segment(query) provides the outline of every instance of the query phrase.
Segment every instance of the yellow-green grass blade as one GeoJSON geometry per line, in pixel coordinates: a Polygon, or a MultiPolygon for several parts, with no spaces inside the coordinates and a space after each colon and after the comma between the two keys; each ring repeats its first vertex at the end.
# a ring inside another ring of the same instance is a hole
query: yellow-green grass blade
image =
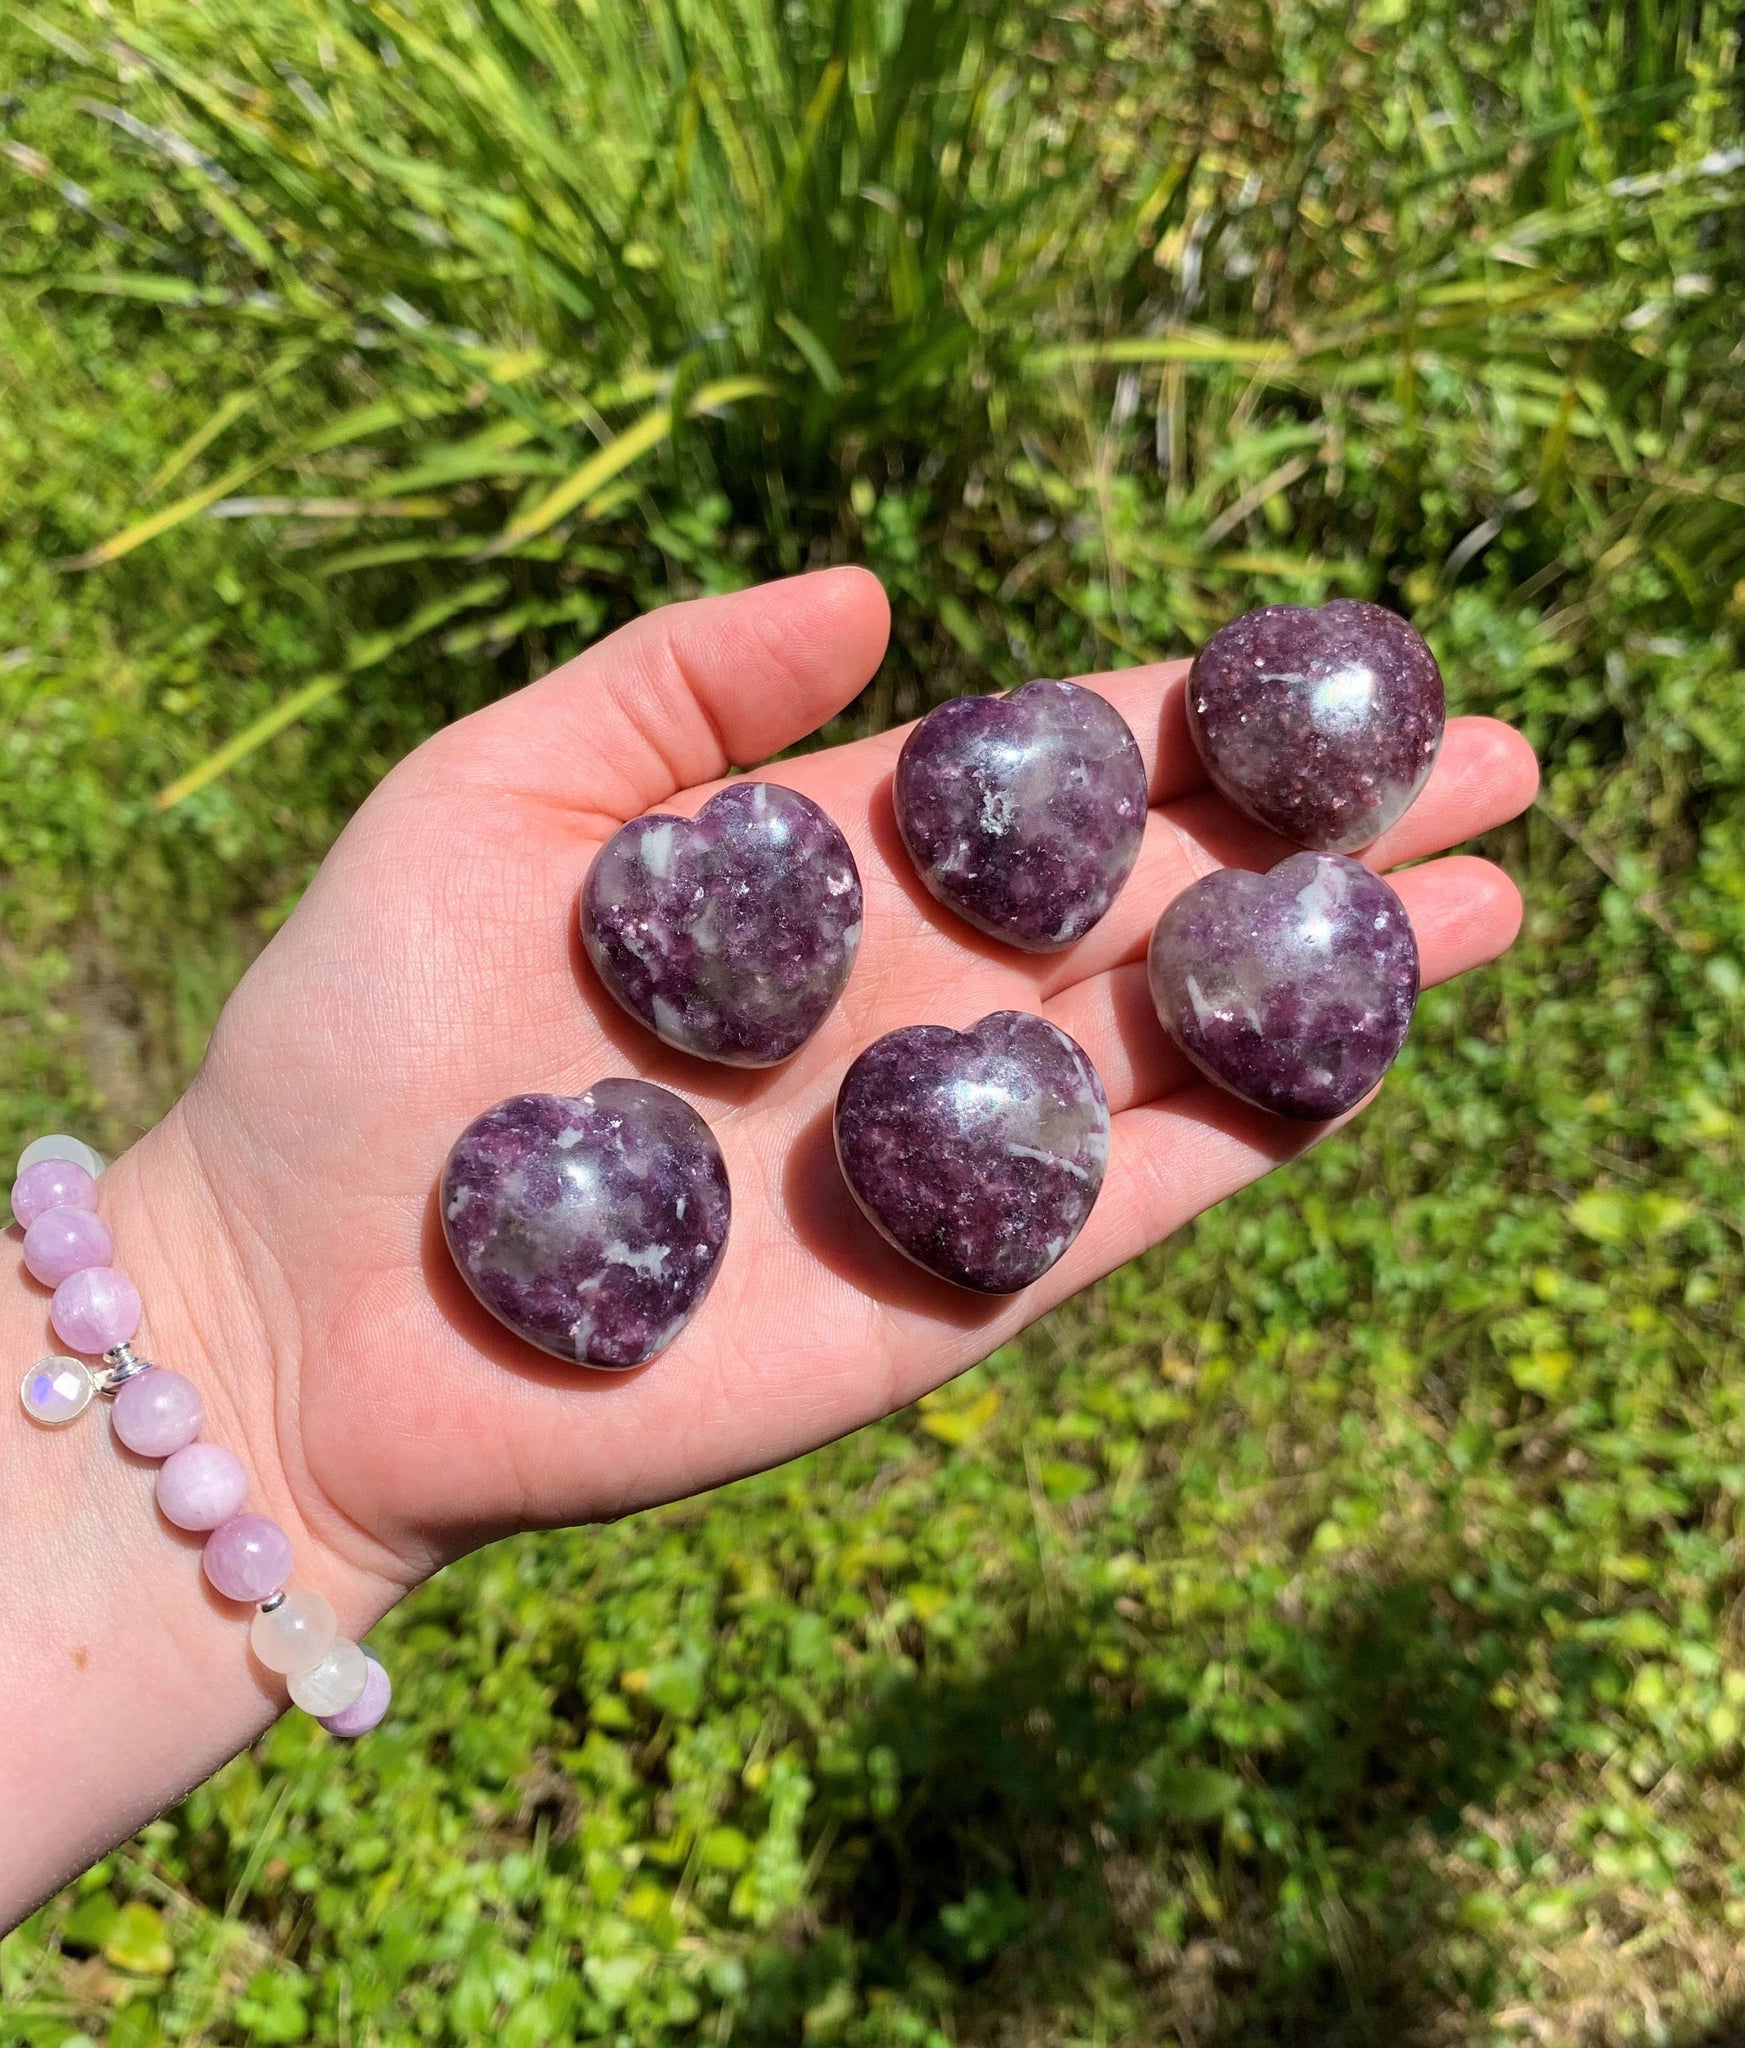
{"type": "MultiPolygon", "coordinates": [[[[651,408],[512,522],[479,553],[478,559],[491,559],[544,532],[595,495],[625,469],[667,439],[673,429],[671,408],[663,403],[651,408]]],[[[688,418],[719,410],[749,396],[774,395],[774,387],[761,377],[741,376],[718,380],[699,387],[683,411],[688,418]]]]}
{"type": "Polygon", "coordinates": [[[401,647],[425,635],[462,610],[491,602],[503,595],[508,580],[497,573],[474,579],[458,590],[419,609],[397,627],[353,641],[342,672],[324,673],[287,696],[187,773],[162,789],[154,800],[154,809],[165,813],[227,772],[266,742],[343,689],[352,676],[380,663],[401,647]]]}
{"type": "Polygon", "coordinates": [[[154,799],[153,808],[162,814],[198,792],[343,687],[346,678],[340,673],[322,674],[278,703],[182,777],[163,788],[154,799]]]}
{"type": "Polygon", "coordinates": [[[246,460],[230,468],[214,482],[178,500],[81,555],[67,559],[60,566],[69,570],[83,570],[106,566],[206,510],[210,506],[233,493],[239,485],[268,466],[269,459],[246,460]]]}
{"type": "Polygon", "coordinates": [[[171,453],[144,487],[143,495],[149,499],[168,485],[234,424],[308,359],[313,345],[302,344],[287,350],[255,384],[230,393],[206,420],[171,453]]]}
{"type": "Polygon", "coordinates": [[[1029,368],[1044,374],[1066,367],[1083,364],[1134,365],[1180,363],[1228,364],[1261,370],[1291,368],[1298,360],[1298,351],[1287,343],[1200,333],[1179,332],[1172,334],[1118,338],[1106,342],[1071,344],[1037,351],[1029,360],[1029,368]]]}

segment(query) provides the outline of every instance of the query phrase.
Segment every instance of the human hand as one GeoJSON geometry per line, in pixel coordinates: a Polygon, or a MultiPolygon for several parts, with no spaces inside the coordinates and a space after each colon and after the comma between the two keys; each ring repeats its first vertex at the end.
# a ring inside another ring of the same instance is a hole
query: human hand
{"type": "MultiPolygon", "coordinates": [[[[870,574],[841,569],[651,614],[536,684],[440,732],[391,773],[347,827],[300,904],[227,1003],[202,1070],[172,1114],[104,1177],[102,1206],[147,1304],[140,1348],[199,1381],[212,1435],[245,1456],[259,1505],[293,1534],[299,1579],[325,1591],[354,1635],[438,1565],[491,1535],[624,1513],[796,1455],[910,1401],[976,1361],[1050,1308],[1299,1150],[1319,1133],[1248,1108],[1191,1072],[1155,1020],[1143,959],[1151,925],[1183,887],[1218,864],[1267,868],[1289,850],[1211,792],[1186,731],[1183,661],[1089,678],[1126,716],[1147,762],[1153,804],[1137,868],[1105,920],[1065,952],[1025,955],[979,937],[924,892],[898,841],[889,792],[900,731],[782,762],[771,777],[817,800],[851,841],[866,893],[865,939],[842,1002],[794,1059],[772,1070],[725,1069],[665,1048],[618,1008],[593,977],[578,940],[577,901],[593,855],[622,822],[655,808],[694,813],[734,764],[755,764],[813,731],[854,697],[878,665],[889,628],[884,595],[870,574]],[[450,1263],[437,1218],[435,1184],[453,1138],[483,1108],[522,1090],[570,1093],[629,1072],[684,1094],[716,1131],[732,1177],[733,1228],[712,1293],[669,1351],[620,1375],[558,1364],[518,1342],[475,1301],[450,1263]],[[843,1071],[872,1039],[907,1023],[966,1025],[999,1008],[1038,1011],[1079,1040],[1101,1071],[1113,1115],[1110,1169],[1087,1227],[1054,1268],[1023,1294],[991,1301],[931,1279],[882,1243],[854,1206],[834,1162],[830,1113],[843,1071]]],[[[74,1693],[0,1687],[0,1731],[49,1702],[60,1742],[98,1741],[119,1697],[152,1702],[152,1725],[70,1809],[23,1741],[11,1750],[19,1870],[0,1922],[247,1740],[278,1709],[279,1688],[249,1671],[232,1614],[199,1597],[193,1558],[171,1558],[149,1518],[149,1473],[68,1442],[46,1442],[0,1623],[24,1670],[102,1649],[74,1693]],[[81,1539],[118,1560],[109,1579],[62,1578],[52,1606],[27,1590],[81,1539]]],[[[1418,801],[1365,857],[1381,868],[1420,859],[1511,817],[1532,799],[1537,769],[1524,740],[1493,720],[1457,719],[1418,801]]],[[[1513,883],[1487,862],[1454,856],[1397,875],[1430,984],[1491,959],[1515,936],[1521,909],[1513,883]]],[[[19,1341],[43,1305],[15,1289],[0,1305],[19,1341]]]]}
{"type": "MultiPolygon", "coordinates": [[[[782,762],[772,776],[819,802],[849,837],[866,887],[865,943],[843,1001],[795,1058],[774,1070],[729,1070],[668,1049],[621,1012],[590,972],[576,938],[576,901],[594,854],[623,821],[655,808],[694,813],[728,771],[792,744],[842,708],[876,668],[888,629],[883,592],[863,571],[838,571],[651,614],[536,685],[438,734],[386,779],[341,838],[300,907],[230,1000],[206,1064],[172,1122],[239,1248],[241,1292],[260,1311],[254,1387],[300,1521],[322,1542],[409,1581],[488,1533],[607,1516],[687,1494],[802,1452],[918,1397],[1096,1278],[1302,1147],[1311,1135],[1240,1104],[1190,1071],[1156,1023],[1142,961],[1152,923],[1180,889],[1214,865],[1268,866],[1288,849],[1211,793],[1185,730],[1182,662],[1090,678],[1126,716],[1145,752],[1153,803],[1139,864],[1108,917],[1073,948],[1038,957],[982,939],[928,897],[900,849],[888,792],[901,732],[782,762]],[[693,1101],[719,1137],[734,1188],[733,1230],[713,1293],[668,1354],[630,1375],[590,1371],[545,1360],[496,1324],[461,1284],[441,1241],[433,1190],[449,1144],[473,1115],[523,1089],[575,1094],[614,1072],[651,1077],[693,1101]],[[1103,1075],[1114,1119],[1108,1180],[1084,1233],[1039,1284],[1004,1301],[968,1296],[911,1267],[877,1238],[854,1208],[834,1163],[829,1122],[837,1084],[857,1051],[900,1024],[971,1022],[1000,1008],[1039,1011],[1083,1044],[1103,1075]]],[[[1514,814],[1532,797],[1536,770],[1526,743],[1495,721],[1455,720],[1429,787],[1368,857],[1383,868],[1432,853],[1514,814]]],[[[1513,938],[1520,912],[1514,886],[1493,866],[1459,857],[1398,876],[1431,983],[1490,958],[1513,938]]]]}

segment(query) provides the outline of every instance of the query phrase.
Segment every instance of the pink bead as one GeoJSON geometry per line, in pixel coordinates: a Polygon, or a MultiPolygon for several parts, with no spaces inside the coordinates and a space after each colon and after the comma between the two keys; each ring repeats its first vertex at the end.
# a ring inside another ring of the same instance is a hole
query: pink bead
{"type": "Polygon", "coordinates": [[[363,1693],[352,1706],[332,1715],[319,1717],[321,1726],[338,1737],[354,1738],[369,1732],[384,1718],[392,1697],[392,1685],[385,1667],[366,1650],[365,1654],[369,1669],[363,1693]]]}
{"type": "Polygon", "coordinates": [[[96,1206],[96,1184],[91,1175],[74,1162],[49,1158],[27,1168],[18,1177],[11,1195],[12,1212],[17,1223],[26,1230],[46,1211],[60,1207],[91,1211],[96,1206]]]}
{"type": "Polygon", "coordinates": [[[140,1323],[141,1303],[136,1287],[122,1271],[104,1265],[81,1270],[59,1284],[51,1301],[51,1322],[62,1342],[73,1352],[97,1356],[132,1338],[140,1323]]]}
{"type": "Polygon", "coordinates": [[[209,1537],[203,1553],[204,1570],[213,1587],[225,1597],[242,1602],[261,1602],[282,1588],[293,1564],[290,1539],[278,1524],[259,1514],[241,1513],[224,1522],[209,1537]]]}
{"type": "Polygon", "coordinates": [[[165,1458],[193,1443],[204,1423],[203,1401],[195,1385],[181,1374],[159,1367],[125,1382],[114,1398],[111,1419],[115,1434],[127,1448],[144,1457],[165,1458]]]}
{"type": "Polygon", "coordinates": [[[107,1266],[115,1251],[111,1234],[101,1218],[88,1209],[61,1206],[44,1211],[26,1230],[23,1246],[24,1263],[35,1279],[52,1288],[85,1269],[107,1266]]]}
{"type": "Polygon", "coordinates": [[[237,1515],[245,1504],[248,1487],[247,1474],[239,1458],[221,1445],[194,1441],[170,1455],[160,1469],[156,1484],[157,1503],[164,1516],[177,1527],[191,1531],[211,1531],[237,1515]]]}

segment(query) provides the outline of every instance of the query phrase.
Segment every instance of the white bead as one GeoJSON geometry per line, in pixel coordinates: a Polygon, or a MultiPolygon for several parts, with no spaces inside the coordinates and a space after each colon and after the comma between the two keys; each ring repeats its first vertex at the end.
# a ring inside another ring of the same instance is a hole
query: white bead
{"type": "Polygon", "coordinates": [[[26,1373],[21,1389],[21,1400],[26,1412],[37,1422],[50,1426],[59,1426],[72,1421],[90,1404],[95,1392],[95,1383],[87,1367],[78,1359],[52,1355],[39,1361],[26,1373]]]}
{"type": "Polygon", "coordinates": [[[34,1140],[25,1147],[19,1158],[16,1173],[21,1174],[29,1167],[47,1159],[69,1161],[82,1167],[94,1180],[100,1178],[105,1169],[105,1161],[95,1149],[77,1138],[64,1134],[52,1134],[34,1140]]]}
{"type": "Polygon", "coordinates": [[[310,1672],[327,1658],[336,1641],[337,1625],[334,1610],[322,1596],[307,1589],[290,1590],[272,1610],[257,1612],[250,1626],[250,1646],[258,1660],[269,1669],[286,1676],[310,1672]]]}
{"type": "Polygon", "coordinates": [[[316,1717],[339,1714],[360,1699],[369,1675],[369,1661],[357,1643],[340,1637],[322,1661],[309,1670],[290,1676],[289,1692],[294,1703],[316,1717]]]}

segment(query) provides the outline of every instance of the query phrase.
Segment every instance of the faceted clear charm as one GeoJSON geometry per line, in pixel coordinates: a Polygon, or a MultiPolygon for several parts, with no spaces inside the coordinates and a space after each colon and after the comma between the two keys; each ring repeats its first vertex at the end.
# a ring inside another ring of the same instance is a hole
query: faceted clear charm
{"type": "Polygon", "coordinates": [[[33,1420],[48,1426],[58,1426],[71,1422],[90,1404],[96,1389],[92,1375],[80,1360],[62,1356],[52,1356],[40,1360],[25,1376],[21,1390],[22,1405],[33,1420]]]}

